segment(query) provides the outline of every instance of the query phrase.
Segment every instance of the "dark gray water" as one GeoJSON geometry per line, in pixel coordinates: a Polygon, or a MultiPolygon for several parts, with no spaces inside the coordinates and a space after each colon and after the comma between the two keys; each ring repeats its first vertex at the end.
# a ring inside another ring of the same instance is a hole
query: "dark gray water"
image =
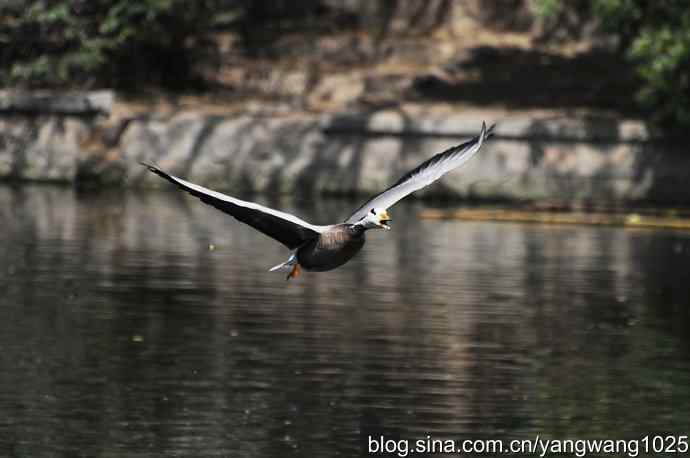
{"type": "MultiPolygon", "coordinates": [[[[157,192],[84,194],[53,187],[0,188],[0,456],[199,457],[366,456],[368,436],[462,438],[530,439],[535,435],[553,438],[629,438],[658,433],[688,434],[690,419],[690,233],[589,227],[423,221],[414,217],[421,204],[395,206],[393,231],[372,233],[363,252],[338,271],[306,275],[292,283],[266,269],[286,259],[287,250],[258,233],[180,193],[157,192]]],[[[356,202],[331,201],[299,206],[299,214],[314,222],[328,223],[345,217],[356,202]]]]}

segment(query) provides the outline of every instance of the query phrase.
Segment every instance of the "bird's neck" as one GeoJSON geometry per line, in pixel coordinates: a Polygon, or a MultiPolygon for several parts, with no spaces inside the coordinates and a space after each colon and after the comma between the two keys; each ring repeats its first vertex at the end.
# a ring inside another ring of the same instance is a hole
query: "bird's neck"
{"type": "Polygon", "coordinates": [[[353,224],[348,225],[348,231],[353,235],[360,236],[358,235],[363,235],[364,233],[367,229],[364,225],[357,223],[353,224]]]}

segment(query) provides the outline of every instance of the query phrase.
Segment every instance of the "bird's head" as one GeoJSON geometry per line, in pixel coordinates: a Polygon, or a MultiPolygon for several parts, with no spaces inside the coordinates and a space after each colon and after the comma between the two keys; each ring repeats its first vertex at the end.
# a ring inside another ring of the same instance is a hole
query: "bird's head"
{"type": "Polygon", "coordinates": [[[391,219],[387,211],[383,209],[377,208],[372,208],[367,214],[360,222],[363,227],[367,229],[376,229],[374,228],[389,230],[391,229],[388,223],[392,220],[391,219]]]}

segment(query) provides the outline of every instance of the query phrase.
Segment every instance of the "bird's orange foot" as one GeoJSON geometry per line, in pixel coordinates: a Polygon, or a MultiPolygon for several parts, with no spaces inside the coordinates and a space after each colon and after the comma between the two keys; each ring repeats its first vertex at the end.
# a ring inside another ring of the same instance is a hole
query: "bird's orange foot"
{"type": "Polygon", "coordinates": [[[287,275],[286,280],[290,280],[291,278],[295,278],[299,277],[301,273],[301,269],[299,265],[300,264],[295,263],[293,267],[289,274],[287,275]]]}

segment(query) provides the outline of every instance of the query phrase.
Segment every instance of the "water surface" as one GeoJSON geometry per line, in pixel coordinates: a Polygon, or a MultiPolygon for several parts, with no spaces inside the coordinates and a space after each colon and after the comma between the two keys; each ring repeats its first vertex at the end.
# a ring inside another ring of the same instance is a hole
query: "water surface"
{"type": "MultiPolygon", "coordinates": [[[[657,433],[687,434],[690,421],[690,233],[612,228],[418,220],[415,215],[424,206],[413,202],[393,208],[393,231],[371,233],[363,252],[342,268],[285,282],[283,275],[265,271],[288,257],[286,248],[209,207],[176,192],[124,192],[82,193],[55,187],[0,188],[0,456],[168,457],[173,456],[365,456],[368,436],[527,439],[537,435],[553,438],[630,438],[657,433]]],[[[320,224],[344,219],[357,202],[326,200],[319,203],[270,202],[320,224]]]]}

